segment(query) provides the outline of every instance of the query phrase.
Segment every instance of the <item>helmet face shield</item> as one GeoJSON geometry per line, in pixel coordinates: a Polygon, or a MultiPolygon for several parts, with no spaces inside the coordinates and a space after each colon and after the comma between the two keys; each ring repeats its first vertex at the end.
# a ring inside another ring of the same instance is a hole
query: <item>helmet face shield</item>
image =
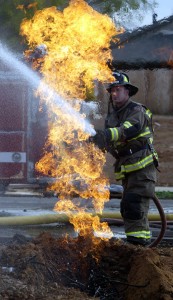
{"type": "Polygon", "coordinates": [[[137,87],[132,85],[129,81],[129,78],[127,74],[118,72],[113,72],[113,74],[112,74],[115,79],[115,81],[111,83],[110,84],[107,89],[108,92],[111,93],[111,88],[114,86],[125,86],[127,87],[129,91],[129,95],[130,97],[134,95],[138,92],[138,88],[137,87]]]}

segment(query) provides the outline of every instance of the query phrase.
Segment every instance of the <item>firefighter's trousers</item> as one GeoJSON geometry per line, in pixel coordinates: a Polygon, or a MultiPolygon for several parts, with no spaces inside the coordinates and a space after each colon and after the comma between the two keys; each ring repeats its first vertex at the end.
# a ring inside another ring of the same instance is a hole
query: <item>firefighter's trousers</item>
{"type": "Polygon", "coordinates": [[[154,196],[155,190],[156,174],[156,170],[153,164],[134,172],[129,173],[125,178],[122,183],[124,189],[123,196],[121,202],[121,214],[124,220],[125,232],[128,240],[132,239],[137,239],[139,242],[143,240],[150,240],[151,234],[149,227],[148,216],[147,218],[149,208],[150,200],[154,196]]]}

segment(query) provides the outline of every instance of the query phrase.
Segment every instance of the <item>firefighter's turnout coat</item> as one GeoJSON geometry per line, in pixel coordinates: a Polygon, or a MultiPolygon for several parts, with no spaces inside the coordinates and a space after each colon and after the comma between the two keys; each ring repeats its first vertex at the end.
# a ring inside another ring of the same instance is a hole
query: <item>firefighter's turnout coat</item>
{"type": "Polygon", "coordinates": [[[115,176],[117,180],[123,179],[126,174],[142,169],[149,165],[153,164],[157,164],[157,154],[153,146],[152,112],[141,104],[133,101],[129,99],[124,106],[118,109],[114,108],[111,112],[109,112],[105,122],[105,128],[108,129],[109,127],[110,134],[110,138],[111,142],[108,146],[108,151],[116,158],[115,169],[115,176]]]}
{"type": "Polygon", "coordinates": [[[106,131],[109,137],[109,142],[107,146],[107,149],[116,159],[114,166],[115,168],[115,176],[117,180],[122,180],[122,184],[124,189],[123,197],[121,203],[121,213],[124,220],[125,230],[127,238],[142,240],[142,239],[146,240],[151,238],[147,216],[149,207],[149,202],[154,193],[156,177],[155,165],[157,167],[158,159],[156,151],[154,150],[153,143],[152,115],[151,111],[141,104],[133,101],[129,99],[124,106],[118,109],[112,107],[111,112],[109,109],[105,124],[106,131]]]}

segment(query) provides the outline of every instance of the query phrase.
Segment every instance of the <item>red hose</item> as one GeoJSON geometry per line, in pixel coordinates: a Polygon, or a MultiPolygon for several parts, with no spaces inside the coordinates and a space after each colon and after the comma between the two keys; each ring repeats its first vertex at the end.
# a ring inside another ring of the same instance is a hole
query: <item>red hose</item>
{"type": "Polygon", "coordinates": [[[154,194],[153,200],[157,208],[160,215],[161,221],[161,228],[160,232],[158,236],[152,243],[147,246],[147,248],[150,248],[155,247],[160,243],[164,236],[166,230],[167,224],[166,217],[163,209],[158,198],[154,194]]]}
{"type": "MultiPolygon", "coordinates": [[[[157,208],[160,215],[161,221],[161,229],[159,234],[157,238],[150,244],[146,247],[149,248],[156,247],[161,241],[163,238],[166,230],[167,224],[166,217],[163,209],[158,198],[157,198],[155,194],[153,198],[152,198],[157,208]]],[[[105,221],[112,225],[122,226],[124,224],[123,220],[115,219],[105,218],[101,220],[104,221],[105,221]]]]}

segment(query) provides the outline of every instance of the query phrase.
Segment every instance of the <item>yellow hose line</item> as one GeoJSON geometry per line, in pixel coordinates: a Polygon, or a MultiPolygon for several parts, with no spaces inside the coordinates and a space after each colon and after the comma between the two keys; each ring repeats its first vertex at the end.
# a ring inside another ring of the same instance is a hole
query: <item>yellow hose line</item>
{"type": "Polygon", "coordinates": [[[24,216],[16,216],[4,217],[0,217],[0,226],[15,226],[28,225],[32,225],[47,224],[60,222],[67,223],[69,220],[68,216],[66,214],[62,213],[63,214],[46,214],[42,215],[24,216]]]}
{"type": "MultiPolygon", "coordinates": [[[[110,211],[105,211],[104,210],[103,215],[98,214],[100,218],[104,218],[117,219],[122,219],[121,214],[117,212],[117,213],[110,211]]],[[[148,214],[148,220],[151,221],[160,221],[161,219],[160,220],[160,215],[158,214],[148,214]]],[[[173,214],[167,214],[165,213],[166,220],[173,220],[173,214]]]]}
{"type": "MultiPolygon", "coordinates": [[[[31,225],[47,224],[54,223],[58,223],[60,222],[65,223],[69,222],[69,217],[64,213],[56,213],[54,214],[35,215],[31,216],[16,216],[4,217],[0,217],[0,226],[12,226],[31,225]]],[[[103,211],[103,214],[100,214],[92,213],[92,216],[97,215],[101,218],[121,219],[122,219],[121,214],[117,212],[107,211],[103,211]]],[[[160,215],[158,214],[149,214],[148,217],[149,221],[160,221],[160,215]]],[[[166,220],[173,220],[173,214],[165,214],[166,220]]]]}

